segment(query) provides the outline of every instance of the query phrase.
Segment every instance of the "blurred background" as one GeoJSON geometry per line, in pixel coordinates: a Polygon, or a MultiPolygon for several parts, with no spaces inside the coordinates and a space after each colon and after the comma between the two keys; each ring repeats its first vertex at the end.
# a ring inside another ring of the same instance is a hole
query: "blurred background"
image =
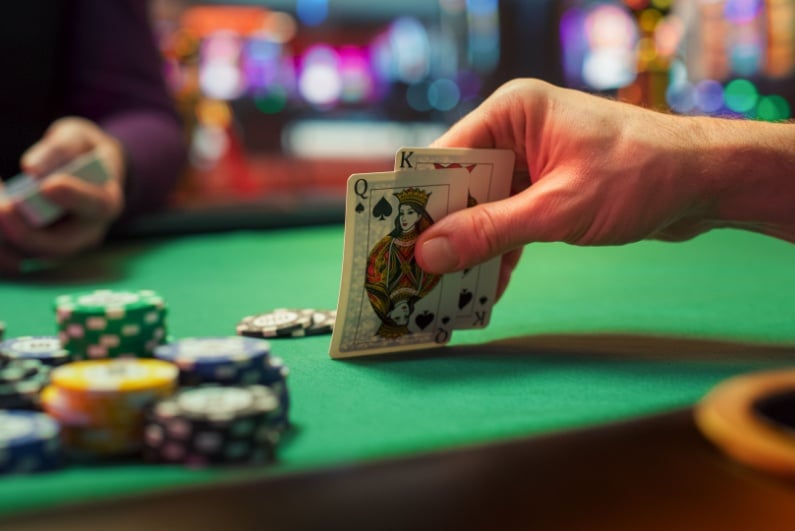
{"type": "Polygon", "coordinates": [[[296,0],[226,1],[152,0],[152,16],[168,82],[183,115],[191,147],[190,166],[173,201],[177,211],[291,214],[340,217],[347,177],[353,172],[390,170],[398,147],[426,145],[507,79],[530,76],[674,113],[730,116],[745,119],[778,121],[791,118],[795,97],[795,0],[500,0],[296,0]]]}

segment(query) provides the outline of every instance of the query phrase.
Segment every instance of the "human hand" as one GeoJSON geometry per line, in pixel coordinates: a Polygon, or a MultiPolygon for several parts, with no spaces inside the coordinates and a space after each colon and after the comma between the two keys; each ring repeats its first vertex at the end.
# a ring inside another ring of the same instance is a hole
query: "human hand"
{"type": "Polygon", "coordinates": [[[124,205],[123,184],[125,162],[122,145],[93,122],[81,118],[67,117],[53,123],[40,141],[29,148],[22,156],[21,169],[35,178],[42,178],[84,153],[95,151],[109,171],[111,178],[101,185],[88,183],[74,176],[63,174],[50,175],[41,185],[41,193],[44,198],[62,207],[67,214],[52,225],[40,228],[32,227],[21,214],[17,205],[10,201],[0,200],[0,271],[19,273],[24,260],[31,258],[46,259],[62,258],[99,244],[103,239],[110,225],[121,213],[124,205]]]}
{"type": "MultiPolygon", "coordinates": [[[[722,166],[731,165],[736,138],[749,136],[747,130],[728,131],[749,124],[743,121],[673,116],[536,81],[527,79],[508,82],[436,141],[433,147],[509,148],[517,155],[513,195],[504,201],[483,204],[449,215],[424,232],[418,239],[416,257],[423,270],[437,274],[464,269],[503,254],[498,295],[502,294],[526,243],[559,241],[579,245],[619,245],[644,239],[685,240],[716,227],[737,226],[759,230],[747,205],[726,206],[741,195],[738,188],[729,194],[722,166]]],[[[781,212],[793,210],[782,203],[781,212]]],[[[736,166],[748,169],[747,161],[736,166]]]]}

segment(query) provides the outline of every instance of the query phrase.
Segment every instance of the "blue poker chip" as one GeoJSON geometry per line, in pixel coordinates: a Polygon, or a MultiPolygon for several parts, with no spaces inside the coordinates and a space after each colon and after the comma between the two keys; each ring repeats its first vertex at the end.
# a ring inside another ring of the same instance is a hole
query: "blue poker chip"
{"type": "Polygon", "coordinates": [[[60,340],[57,336],[25,336],[23,337],[11,338],[0,343],[0,354],[6,358],[11,359],[36,359],[49,366],[56,366],[61,365],[69,361],[70,357],[68,351],[62,347],[60,340]]]}
{"type": "Polygon", "coordinates": [[[29,473],[55,469],[58,465],[60,453],[59,434],[59,426],[55,420],[45,414],[37,412],[0,410],[0,474],[23,473],[29,473]]]}
{"type": "Polygon", "coordinates": [[[279,407],[274,414],[275,424],[284,430],[288,425],[289,396],[286,381],[289,371],[281,359],[271,355],[270,346],[267,340],[241,336],[223,336],[221,337],[202,337],[182,339],[156,348],[154,353],[156,358],[174,363],[180,368],[180,386],[187,387],[215,384],[226,386],[255,385],[265,385],[279,398],[279,407]]]}
{"type": "Polygon", "coordinates": [[[270,355],[270,345],[266,340],[235,336],[211,337],[185,338],[156,348],[154,354],[156,358],[174,363],[179,366],[182,383],[219,383],[229,385],[239,384],[248,385],[260,383],[262,369],[270,355]]]}

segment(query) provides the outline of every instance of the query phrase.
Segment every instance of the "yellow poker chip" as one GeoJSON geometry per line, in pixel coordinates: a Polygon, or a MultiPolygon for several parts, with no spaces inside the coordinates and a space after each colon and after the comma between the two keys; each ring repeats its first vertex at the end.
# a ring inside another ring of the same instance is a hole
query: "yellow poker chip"
{"type": "Polygon", "coordinates": [[[761,412],[758,405],[770,397],[785,396],[795,392],[795,369],[755,373],[735,377],[720,384],[708,393],[696,406],[694,412],[696,425],[704,435],[727,455],[748,466],[781,476],[795,478],[795,430],[773,421],[761,412]]]}
{"type": "Polygon", "coordinates": [[[50,377],[51,384],[67,392],[88,393],[119,393],[134,392],[157,389],[168,389],[176,386],[179,369],[173,364],[159,360],[149,359],[134,359],[93,360],[76,362],[61,366],[52,371],[50,377]]]}
{"type": "Polygon", "coordinates": [[[51,415],[66,425],[73,426],[129,426],[143,423],[145,408],[160,399],[167,397],[172,392],[148,391],[132,393],[121,393],[115,396],[86,394],[82,395],[65,391],[55,386],[50,385],[43,391],[41,397],[42,407],[51,415]]]}
{"type": "Polygon", "coordinates": [[[63,396],[56,387],[50,385],[43,390],[40,397],[43,410],[52,417],[58,420],[60,424],[67,426],[88,426],[92,424],[93,420],[89,414],[70,408],[70,404],[63,399],[63,396]]]}

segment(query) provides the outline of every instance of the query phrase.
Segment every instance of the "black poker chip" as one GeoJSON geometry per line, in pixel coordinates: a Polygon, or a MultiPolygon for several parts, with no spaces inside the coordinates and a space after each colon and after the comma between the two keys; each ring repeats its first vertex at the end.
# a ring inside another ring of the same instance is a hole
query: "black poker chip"
{"type": "Polygon", "coordinates": [[[274,448],[278,438],[278,432],[273,424],[273,416],[279,407],[279,400],[269,388],[264,386],[227,387],[223,386],[203,386],[179,391],[176,395],[156,403],[149,413],[144,433],[144,453],[147,459],[158,462],[181,463],[194,466],[241,463],[266,462],[274,459],[274,448]]]}

